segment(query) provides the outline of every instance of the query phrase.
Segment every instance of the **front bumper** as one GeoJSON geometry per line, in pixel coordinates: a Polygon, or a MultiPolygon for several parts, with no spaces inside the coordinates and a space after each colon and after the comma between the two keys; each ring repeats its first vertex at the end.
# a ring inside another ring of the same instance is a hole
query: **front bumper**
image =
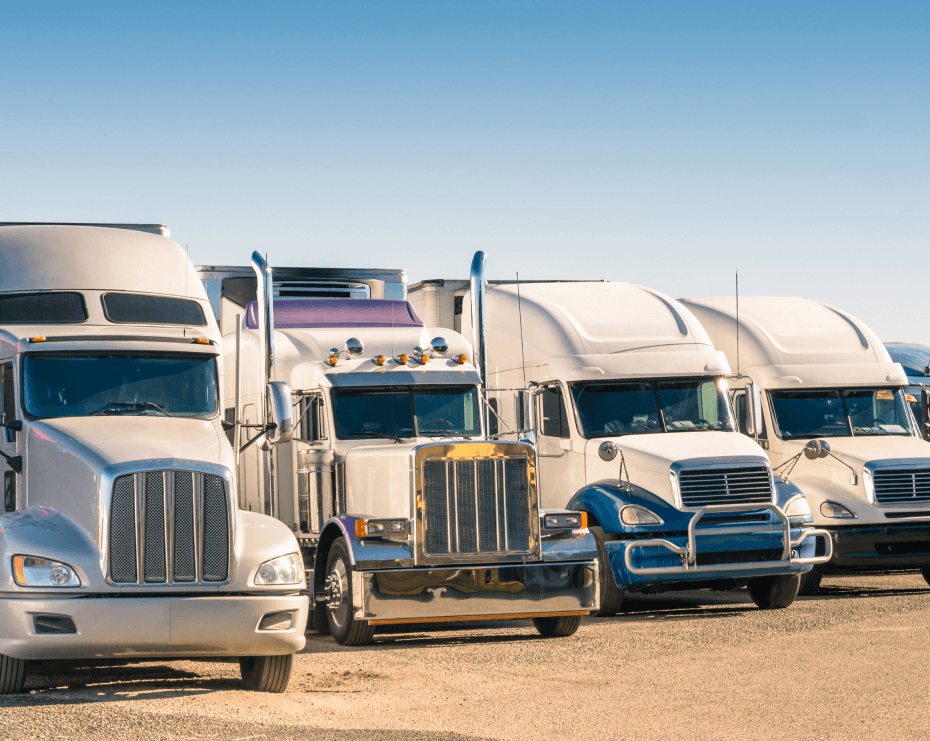
{"type": "Polygon", "coordinates": [[[791,528],[789,519],[777,505],[771,504],[759,508],[771,510],[780,524],[727,525],[697,528],[705,513],[745,512],[746,505],[714,505],[699,509],[689,523],[687,535],[650,539],[609,541],[604,545],[618,586],[633,590],[672,583],[804,573],[814,564],[826,563],[832,554],[828,531],[812,528],[791,528]],[[824,542],[825,555],[815,556],[815,542],[818,537],[824,542]]]}
{"type": "Polygon", "coordinates": [[[930,524],[916,525],[883,525],[840,527],[829,527],[833,545],[833,557],[824,568],[827,573],[860,570],[911,569],[930,565],[930,524]]]}
{"type": "Polygon", "coordinates": [[[261,596],[139,597],[0,599],[0,654],[22,659],[125,659],[279,655],[294,653],[304,647],[309,602],[307,597],[298,595],[261,596]],[[35,622],[36,615],[66,616],[73,621],[77,633],[51,634],[37,632],[35,622]],[[294,617],[288,630],[258,630],[259,623],[266,614],[290,611],[294,617]]]}
{"type": "Polygon", "coordinates": [[[536,617],[588,613],[599,608],[598,566],[595,560],[589,561],[458,568],[357,571],[353,576],[353,603],[356,607],[355,619],[380,624],[438,621],[536,617]]]}

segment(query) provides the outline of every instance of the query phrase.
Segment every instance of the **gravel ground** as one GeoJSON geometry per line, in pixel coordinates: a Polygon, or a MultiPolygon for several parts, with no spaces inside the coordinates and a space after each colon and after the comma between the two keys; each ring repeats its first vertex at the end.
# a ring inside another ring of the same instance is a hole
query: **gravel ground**
{"type": "Polygon", "coordinates": [[[500,623],[483,630],[414,628],[404,633],[379,635],[374,646],[342,649],[328,637],[310,634],[307,648],[297,658],[289,689],[283,696],[241,692],[237,663],[154,663],[61,671],[41,666],[31,678],[27,695],[0,698],[0,739],[351,739],[431,741],[477,739],[781,739],[930,739],[930,590],[919,575],[825,579],[820,595],[799,599],[787,610],[765,612],[755,609],[744,590],[733,592],[693,592],[628,598],[625,612],[615,618],[586,620],[575,637],[541,640],[529,622],[500,623]]]}

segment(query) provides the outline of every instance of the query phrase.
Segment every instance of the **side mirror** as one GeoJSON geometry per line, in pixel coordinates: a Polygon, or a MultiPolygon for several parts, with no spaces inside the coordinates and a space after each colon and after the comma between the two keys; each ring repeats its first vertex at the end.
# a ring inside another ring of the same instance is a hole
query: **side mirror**
{"type": "Polygon", "coordinates": [[[807,458],[813,460],[819,458],[823,458],[830,454],[830,447],[827,441],[818,439],[811,439],[805,446],[803,450],[804,453],[807,458]]]}
{"type": "Polygon", "coordinates": [[[278,381],[268,383],[266,393],[269,422],[275,426],[266,432],[266,440],[272,444],[286,443],[292,439],[294,428],[293,410],[290,387],[287,383],[278,381]]]}
{"type": "Polygon", "coordinates": [[[531,392],[527,389],[522,389],[515,392],[515,398],[514,396],[516,428],[519,433],[526,433],[535,431],[533,407],[533,397],[531,392]]]}
{"type": "Polygon", "coordinates": [[[745,433],[751,436],[756,437],[760,435],[762,431],[763,418],[762,413],[761,390],[758,384],[751,383],[746,386],[746,415],[745,424],[746,428],[745,433]]]}

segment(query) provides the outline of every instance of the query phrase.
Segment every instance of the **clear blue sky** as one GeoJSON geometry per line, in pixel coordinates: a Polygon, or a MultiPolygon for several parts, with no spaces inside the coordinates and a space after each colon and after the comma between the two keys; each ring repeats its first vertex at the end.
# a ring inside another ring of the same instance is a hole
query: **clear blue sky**
{"type": "Polygon", "coordinates": [[[860,316],[888,340],[930,341],[927,305],[930,167],[930,2],[442,2],[54,2],[0,0],[0,220],[148,221],[166,223],[197,263],[242,264],[254,248],[268,252],[273,264],[404,267],[410,278],[464,277],[474,249],[488,252],[490,277],[599,278],[636,281],[675,296],[730,295],[737,266],[742,293],[816,296],[860,316]]]}

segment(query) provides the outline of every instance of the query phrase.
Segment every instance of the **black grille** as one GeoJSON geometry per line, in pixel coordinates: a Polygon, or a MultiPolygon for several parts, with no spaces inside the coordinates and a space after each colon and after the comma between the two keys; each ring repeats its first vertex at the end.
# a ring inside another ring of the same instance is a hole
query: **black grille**
{"type": "Polygon", "coordinates": [[[529,553],[533,547],[532,531],[530,526],[531,500],[527,459],[523,457],[484,459],[456,459],[436,458],[424,460],[422,469],[425,522],[424,548],[427,555],[511,553],[529,553]]]}
{"type": "Polygon", "coordinates": [[[117,477],[113,485],[109,529],[109,575],[114,583],[139,583],[137,542],[141,542],[142,584],[165,584],[169,582],[184,584],[224,582],[229,575],[229,528],[228,499],[224,480],[219,476],[187,471],[151,471],[117,477]],[[199,550],[201,554],[199,580],[197,571],[199,550]]]}
{"type": "Polygon", "coordinates": [[[773,492],[770,471],[766,465],[749,465],[736,467],[682,469],[678,475],[679,487],[683,507],[694,508],[713,505],[740,504],[764,504],[773,502],[773,492]]]}
{"type": "Polygon", "coordinates": [[[880,504],[896,504],[911,505],[925,503],[930,505],[930,468],[908,469],[881,468],[873,471],[873,481],[876,502],[880,504]]]}

